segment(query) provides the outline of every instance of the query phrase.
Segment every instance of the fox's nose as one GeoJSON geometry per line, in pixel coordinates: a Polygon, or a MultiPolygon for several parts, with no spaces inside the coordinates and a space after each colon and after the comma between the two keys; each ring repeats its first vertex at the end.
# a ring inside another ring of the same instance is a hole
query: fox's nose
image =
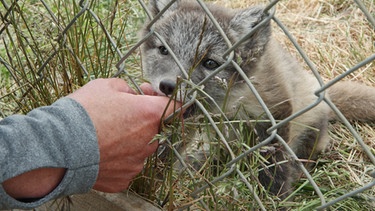
{"type": "Polygon", "coordinates": [[[175,82],[169,79],[165,79],[160,82],[159,87],[160,91],[164,93],[167,96],[172,94],[175,88],[176,84],[175,82]]]}

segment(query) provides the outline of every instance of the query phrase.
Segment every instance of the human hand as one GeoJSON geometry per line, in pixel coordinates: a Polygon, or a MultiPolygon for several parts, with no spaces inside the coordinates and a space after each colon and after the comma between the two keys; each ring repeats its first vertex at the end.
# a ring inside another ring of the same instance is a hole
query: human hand
{"type": "MultiPolygon", "coordinates": [[[[97,134],[100,154],[99,173],[94,189],[106,192],[118,192],[127,188],[132,178],[142,170],[145,158],[152,154],[157,149],[157,143],[148,144],[158,132],[161,118],[170,98],[158,96],[147,96],[137,95],[122,79],[98,79],[89,83],[68,96],[79,102],[87,111],[95,127],[97,134]]],[[[3,182],[2,186],[9,195],[15,198],[40,198],[51,192],[58,184],[62,179],[66,171],[64,168],[39,168],[14,177],[3,182]]],[[[149,84],[144,84],[140,87],[146,95],[157,95],[149,84]]],[[[174,106],[179,107],[180,103],[172,104],[168,108],[165,114],[166,116],[172,113],[174,106]]]]}
{"type": "MultiPolygon", "coordinates": [[[[156,143],[148,144],[159,131],[160,121],[170,98],[159,96],[150,96],[155,94],[150,85],[144,83],[141,87],[143,91],[146,95],[136,95],[134,91],[121,79],[98,79],[89,83],[80,89],[68,96],[76,100],[85,108],[94,124],[97,134],[99,145],[100,155],[99,174],[93,189],[105,192],[118,192],[127,188],[130,182],[143,168],[145,158],[149,156],[156,151],[158,144],[156,143]]],[[[165,115],[167,116],[172,113],[175,107],[179,109],[180,103],[172,104],[166,109],[165,115]]]]}

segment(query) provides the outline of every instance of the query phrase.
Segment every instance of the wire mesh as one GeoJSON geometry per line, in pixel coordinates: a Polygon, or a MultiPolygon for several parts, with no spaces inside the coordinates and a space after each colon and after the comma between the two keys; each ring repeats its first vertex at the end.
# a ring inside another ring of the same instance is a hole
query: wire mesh
{"type": "MultiPolygon", "coordinates": [[[[232,43],[225,32],[204,2],[200,0],[193,1],[200,5],[227,45],[227,51],[221,56],[225,61],[220,67],[198,82],[191,80],[189,70],[185,69],[182,61],[176,56],[164,37],[154,30],[154,26],[168,9],[177,3],[171,0],[154,18],[145,1],[131,1],[131,4],[115,2],[113,7],[137,5],[150,19],[145,28],[148,32],[130,46],[124,44],[122,39],[123,33],[115,34],[109,24],[104,24],[105,15],[94,9],[99,6],[93,1],[83,1],[75,2],[76,7],[73,14],[66,20],[62,20],[55,8],[51,8],[52,2],[40,0],[38,8],[46,11],[44,15],[58,28],[47,37],[50,41],[44,57],[35,56],[35,61],[24,58],[28,64],[24,66],[16,65],[15,60],[22,60],[19,53],[9,54],[18,45],[32,46],[26,51],[39,51],[43,46],[32,37],[31,30],[22,31],[16,24],[26,23],[22,16],[16,15],[21,9],[31,3],[20,1],[2,1],[0,34],[2,39],[1,47],[7,50],[0,53],[1,74],[9,73],[14,80],[22,68],[29,68],[37,73],[32,77],[8,89],[0,98],[5,105],[6,99],[13,98],[21,108],[15,111],[24,111],[25,104],[29,105],[25,98],[34,98],[28,95],[41,86],[58,86],[62,83],[70,84],[70,88],[63,91],[57,89],[47,95],[48,103],[74,90],[73,79],[79,86],[94,78],[103,77],[123,77],[137,88],[141,80],[139,74],[135,74],[128,62],[139,55],[139,47],[153,36],[157,37],[170,53],[181,72],[181,82],[191,86],[187,106],[193,105],[199,114],[173,124],[165,125],[166,132],[159,137],[162,143],[159,154],[149,159],[140,182],[135,181],[133,187],[162,207],[169,202],[168,208],[181,209],[253,209],[266,210],[272,208],[277,209],[280,204],[284,203],[287,209],[291,197],[279,201],[266,193],[257,180],[259,166],[253,166],[262,163],[260,152],[275,140],[284,148],[303,174],[303,184],[296,188],[297,193],[311,184],[308,196],[317,199],[318,203],[301,208],[322,210],[332,206],[341,207],[340,202],[354,197],[361,198],[364,192],[375,189],[375,158],[373,149],[362,138],[353,124],[347,120],[326,95],[326,90],[339,81],[365,67],[367,71],[374,71],[373,65],[375,58],[375,53],[369,56],[327,82],[322,79],[318,70],[288,29],[277,16],[275,12],[282,1],[265,2],[263,20],[237,42],[232,43]],[[275,28],[280,29],[293,45],[319,83],[321,88],[314,90],[317,100],[282,120],[274,117],[255,87],[235,58],[235,51],[265,24],[273,22],[275,28]],[[324,190],[316,180],[323,173],[310,171],[294,152],[278,132],[281,128],[322,103],[326,103],[336,114],[354,138],[365,158],[368,166],[359,170],[361,175],[366,175],[366,182],[352,189],[332,194],[329,190],[324,190]],[[245,119],[233,120],[205,91],[204,84],[229,66],[234,67],[235,71],[240,75],[259,103],[267,118],[263,120],[255,119],[245,119]],[[93,24],[85,26],[99,29],[104,38],[100,42],[111,51],[104,57],[112,63],[102,67],[104,72],[93,72],[92,60],[82,56],[78,49],[90,45],[85,41],[74,43],[68,33],[78,29],[74,27],[81,19],[88,18],[93,24]],[[77,65],[66,75],[62,75],[56,79],[50,76],[56,72],[52,70],[63,50],[67,59],[77,65]],[[266,120],[270,125],[266,139],[259,142],[253,129],[246,127],[266,120]],[[198,167],[188,159],[190,151],[201,154],[198,167]],[[166,161],[161,158],[166,152],[171,157],[168,164],[159,164],[166,161]],[[24,40],[14,40],[12,33],[19,35],[24,40]],[[192,148],[188,142],[197,143],[192,148]],[[175,188],[178,183],[185,187],[175,188]],[[207,172],[201,168],[214,169],[207,172]],[[170,182],[162,182],[168,178],[170,182]],[[80,75],[76,79],[73,75],[80,75]],[[233,135],[237,141],[232,140],[233,135]],[[187,148],[181,147],[188,144],[187,148]]],[[[370,26],[375,27],[373,3],[354,0],[353,2],[367,19],[370,26]]],[[[366,196],[365,203],[373,205],[375,200],[372,196],[366,196]]],[[[123,18],[112,11],[113,18],[110,22],[123,18]]],[[[3,116],[8,115],[4,106],[1,110],[3,116]]],[[[41,105],[39,104],[27,106],[28,110],[41,105]]],[[[167,122],[175,120],[172,116],[167,122]]],[[[296,198],[305,196],[295,194],[296,198]]],[[[267,165],[261,167],[266,169],[267,165]]]]}

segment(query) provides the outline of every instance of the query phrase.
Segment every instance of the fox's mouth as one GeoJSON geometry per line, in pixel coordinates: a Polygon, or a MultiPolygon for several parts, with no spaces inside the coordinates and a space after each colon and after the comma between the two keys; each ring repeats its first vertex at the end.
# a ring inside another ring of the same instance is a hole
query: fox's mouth
{"type": "MultiPolygon", "coordinates": [[[[196,114],[198,107],[194,101],[189,98],[185,97],[185,99],[180,99],[175,95],[171,96],[166,96],[172,99],[170,100],[174,100],[179,102],[183,105],[182,108],[184,110],[183,117],[185,119],[192,116],[196,114]]],[[[162,95],[158,94],[161,96],[165,96],[167,95],[162,95]]],[[[194,97],[195,99],[195,96],[194,97]]]]}
{"type": "MultiPolygon", "coordinates": [[[[156,92],[158,96],[162,96],[167,97],[174,101],[176,101],[182,104],[183,106],[180,108],[176,108],[176,112],[179,112],[180,109],[184,110],[183,117],[185,119],[194,115],[195,113],[196,115],[197,107],[198,107],[194,102],[194,101],[187,97],[183,98],[185,99],[179,99],[181,98],[177,96],[180,94],[171,95],[167,95],[163,93],[159,93],[161,92],[158,90],[154,91],[156,92]]],[[[194,96],[193,96],[194,98],[196,97],[194,96]]]]}
{"type": "Polygon", "coordinates": [[[182,103],[182,110],[184,110],[183,117],[185,119],[192,116],[196,114],[198,107],[195,103],[194,99],[196,98],[197,94],[196,92],[190,93],[187,97],[186,90],[186,86],[180,84],[179,82],[177,86],[177,82],[169,79],[164,79],[160,82],[155,84],[151,83],[156,93],[160,96],[165,96],[171,99],[179,102],[182,103]]]}
{"type": "Polygon", "coordinates": [[[192,116],[196,113],[197,109],[197,105],[194,103],[188,107],[183,114],[183,118],[185,119],[192,116]]]}

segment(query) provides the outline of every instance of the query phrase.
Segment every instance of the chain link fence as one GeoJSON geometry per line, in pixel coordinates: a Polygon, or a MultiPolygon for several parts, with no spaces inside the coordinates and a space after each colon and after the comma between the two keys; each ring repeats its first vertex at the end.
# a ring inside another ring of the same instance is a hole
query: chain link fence
{"type": "MultiPolygon", "coordinates": [[[[214,77],[229,64],[236,67],[235,71],[245,78],[246,74],[231,54],[244,41],[265,24],[271,22],[278,33],[288,39],[293,47],[322,86],[313,92],[318,98],[315,102],[282,120],[275,119],[250,80],[244,80],[256,97],[267,116],[266,120],[246,119],[233,119],[227,116],[224,110],[214,114],[212,107],[220,107],[200,88],[205,81],[192,84],[196,92],[190,96],[187,105],[193,105],[196,114],[180,121],[170,118],[167,125],[162,126],[165,130],[157,137],[161,143],[159,152],[147,161],[145,170],[140,177],[135,180],[131,188],[141,195],[148,198],[164,209],[223,210],[265,210],[282,208],[304,210],[333,208],[339,210],[352,210],[355,203],[359,208],[370,209],[375,205],[375,168],[374,136],[363,140],[372,127],[362,128],[360,124],[349,122],[329,99],[325,97],[325,91],[335,83],[358,72],[374,72],[375,55],[360,55],[363,59],[325,83],[318,70],[288,29],[278,17],[277,9],[285,6],[282,1],[264,2],[263,20],[236,43],[228,43],[228,48],[225,54],[220,56],[225,59],[225,63],[208,77],[214,77]],[[350,180],[341,181],[338,168],[342,166],[330,163],[337,161],[334,152],[330,152],[332,159],[322,156],[312,171],[308,170],[282,137],[278,133],[278,129],[321,103],[327,103],[347,128],[330,135],[337,139],[341,139],[340,132],[346,131],[353,148],[360,152],[361,158],[358,164],[353,172],[348,172],[348,177],[355,175],[360,181],[356,184],[347,186],[350,180]],[[270,165],[260,154],[275,140],[284,147],[303,174],[291,196],[283,200],[271,195],[262,187],[257,179],[260,167],[265,168],[270,165]],[[268,134],[266,140],[259,142],[253,126],[260,121],[267,121],[271,125],[267,130],[268,134]],[[212,101],[206,102],[202,100],[202,96],[212,101]],[[198,155],[198,161],[192,161],[198,155]]],[[[153,30],[153,26],[167,9],[174,4],[174,0],[158,15],[153,18],[144,1],[116,1],[112,2],[82,1],[70,3],[55,1],[41,1],[2,1],[0,34],[1,38],[0,61],[2,65],[0,70],[2,87],[0,93],[1,115],[5,116],[17,112],[26,112],[35,107],[49,104],[92,79],[100,77],[122,77],[137,88],[143,80],[140,60],[141,54],[138,48],[152,36],[157,36],[170,52],[173,52],[166,41],[153,30]],[[147,34],[136,40],[137,32],[147,17],[151,19],[146,28],[147,34]]],[[[372,35],[375,28],[374,2],[355,0],[343,2],[358,9],[372,35]]],[[[224,39],[227,37],[220,25],[202,1],[196,1],[207,14],[207,21],[211,21],[224,39]]],[[[183,61],[175,60],[181,68],[183,61]]]]}

